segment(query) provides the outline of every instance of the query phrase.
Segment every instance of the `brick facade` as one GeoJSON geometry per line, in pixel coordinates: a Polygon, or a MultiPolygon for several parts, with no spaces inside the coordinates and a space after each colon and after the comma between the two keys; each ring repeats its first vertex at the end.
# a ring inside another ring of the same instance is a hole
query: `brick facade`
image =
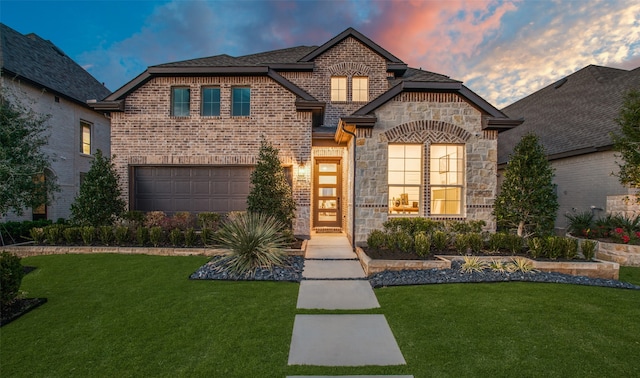
{"type": "MultiPolygon", "coordinates": [[[[297,172],[298,165],[308,162],[311,156],[311,112],[296,112],[294,95],[270,78],[258,77],[164,77],[154,78],[127,97],[125,112],[112,114],[112,142],[116,168],[121,176],[124,194],[128,199],[130,186],[129,167],[136,165],[255,165],[262,136],[280,150],[281,163],[297,172]],[[204,117],[200,115],[200,95],[202,86],[219,86],[221,93],[220,117],[204,117]],[[251,106],[250,115],[245,117],[231,117],[231,88],[235,86],[249,86],[251,90],[251,106]],[[190,117],[174,117],[170,115],[171,90],[173,86],[187,87],[191,90],[190,117]]],[[[310,178],[294,174],[293,190],[297,208],[294,232],[304,235],[309,235],[310,178]]]]}

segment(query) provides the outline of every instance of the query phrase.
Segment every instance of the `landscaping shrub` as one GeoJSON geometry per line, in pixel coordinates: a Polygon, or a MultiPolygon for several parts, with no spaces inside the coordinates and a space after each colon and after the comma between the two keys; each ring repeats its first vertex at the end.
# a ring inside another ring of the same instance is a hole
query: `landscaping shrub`
{"type": "Polygon", "coordinates": [[[90,168],[80,186],[79,192],[71,206],[72,219],[74,223],[85,226],[89,225],[96,226],[110,226],[114,224],[115,220],[119,218],[124,214],[126,204],[122,197],[122,193],[119,184],[119,175],[111,159],[107,157],[103,157],[101,150],[97,150],[90,168]]]}
{"type": "Polygon", "coordinates": [[[536,259],[544,256],[545,252],[545,243],[543,238],[539,237],[534,237],[527,239],[527,245],[529,249],[529,253],[532,258],[536,259]]]}
{"type": "Polygon", "coordinates": [[[80,228],[78,227],[68,227],[63,230],[63,235],[66,243],[70,245],[74,245],[78,243],[78,242],[81,238],[80,232],[80,228]]]}
{"type": "Polygon", "coordinates": [[[575,236],[580,236],[589,237],[589,233],[590,233],[593,226],[594,214],[590,211],[585,211],[572,214],[568,213],[564,215],[568,220],[567,231],[575,236]]]}
{"type": "Polygon", "coordinates": [[[197,220],[198,226],[202,229],[207,229],[215,231],[218,229],[222,218],[221,214],[217,213],[209,212],[202,212],[197,215],[197,220]]]}
{"type": "Polygon", "coordinates": [[[144,226],[148,228],[158,227],[162,227],[162,228],[166,227],[169,221],[165,213],[161,211],[150,211],[145,216],[144,226]]]}
{"type": "Polygon", "coordinates": [[[247,199],[247,208],[249,212],[256,213],[263,213],[272,216],[282,224],[284,228],[292,228],[292,223],[295,216],[296,204],[294,199],[291,185],[288,182],[283,168],[278,156],[279,150],[262,138],[255,170],[251,174],[251,189],[247,199]]]}
{"type": "Polygon", "coordinates": [[[496,232],[489,235],[488,244],[488,248],[493,252],[498,252],[504,245],[504,233],[500,232],[496,232]]]}
{"type": "Polygon", "coordinates": [[[136,241],[137,245],[141,246],[145,246],[147,242],[149,239],[149,229],[146,227],[138,227],[136,230],[136,241]]]}
{"type": "Polygon", "coordinates": [[[187,228],[184,234],[184,243],[186,247],[193,247],[195,244],[197,240],[197,235],[193,227],[189,227],[191,228],[187,228]]]}
{"type": "Polygon", "coordinates": [[[507,249],[510,253],[514,255],[522,252],[523,244],[523,238],[515,234],[509,233],[505,233],[503,237],[503,245],[504,249],[507,249]]]}
{"type": "Polygon", "coordinates": [[[413,242],[414,240],[412,236],[404,232],[398,232],[394,234],[395,243],[396,241],[396,246],[401,252],[406,253],[410,252],[413,248],[413,242]]]}
{"type": "Polygon", "coordinates": [[[454,237],[453,241],[454,247],[457,253],[461,255],[463,255],[467,253],[468,247],[468,241],[467,234],[461,233],[457,233],[454,237]]]}
{"type": "Polygon", "coordinates": [[[461,267],[461,271],[466,273],[479,272],[483,271],[487,267],[487,263],[476,256],[465,256],[464,261],[461,267]]]}
{"type": "Polygon", "coordinates": [[[430,254],[431,246],[431,238],[426,232],[422,231],[417,233],[414,239],[414,244],[415,250],[417,255],[422,256],[426,256],[430,254]]]}
{"type": "Polygon", "coordinates": [[[445,251],[447,249],[449,242],[449,238],[448,234],[443,231],[439,230],[436,230],[432,235],[432,244],[435,250],[441,252],[445,251]]]}
{"type": "Polygon", "coordinates": [[[45,227],[53,223],[49,220],[39,220],[37,221],[30,221],[14,222],[12,221],[0,224],[0,231],[1,239],[5,245],[24,242],[30,240],[34,240],[30,233],[31,229],[45,227]]]}
{"type": "Polygon", "coordinates": [[[84,244],[88,246],[93,244],[95,237],[96,232],[95,227],[91,226],[85,226],[81,228],[81,237],[84,244]]]}
{"type": "Polygon", "coordinates": [[[565,245],[562,237],[555,236],[547,236],[545,245],[546,249],[546,257],[551,258],[549,259],[555,260],[560,257],[564,255],[564,251],[565,245]]]}
{"type": "Polygon", "coordinates": [[[483,250],[484,244],[484,238],[482,234],[478,232],[474,231],[472,232],[471,232],[466,235],[467,243],[467,247],[474,253],[479,253],[483,250]]]}
{"type": "Polygon", "coordinates": [[[215,233],[212,229],[207,228],[203,228],[201,231],[200,235],[201,237],[201,241],[204,246],[208,246],[210,242],[210,241],[215,233]]]}
{"type": "Polygon", "coordinates": [[[115,241],[118,246],[122,246],[126,244],[130,241],[130,231],[129,227],[123,226],[117,226],[114,231],[115,241]]]}
{"type": "Polygon", "coordinates": [[[183,235],[182,231],[178,228],[173,228],[169,233],[169,240],[172,246],[177,247],[181,246],[182,245],[183,235]]]}
{"type": "Polygon", "coordinates": [[[514,258],[507,266],[507,270],[511,272],[520,272],[525,273],[534,271],[533,264],[532,262],[526,259],[522,258],[514,258]]]}
{"type": "Polygon", "coordinates": [[[107,246],[112,242],[114,237],[113,228],[110,226],[101,226],[97,228],[98,234],[98,238],[101,244],[107,246]]]}
{"type": "Polygon", "coordinates": [[[578,241],[579,240],[565,237],[563,239],[564,244],[563,253],[565,259],[571,260],[577,257],[578,253],[578,241]]]}
{"type": "Polygon", "coordinates": [[[488,264],[489,268],[493,271],[502,273],[507,271],[507,265],[502,261],[497,260],[493,260],[488,264]]]}
{"type": "Polygon", "coordinates": [[[588,240],[583,240],[581,244],[581,251],[583,256],[587,261],[591,261],[594,257],[596,252],[597,242],[596,241],[588,240]]]}
{"type": "Polygon", "coordinates": [[[0,304],[4,306],[14,301],[19,294],[19,290],[24,274],[24,270],[19,257],[4,250],[0,255],[0,304]]]}
{"type": "Polygon", "coordinates": [[[63,237],[63,232],[64,226],[56,224],[52,224],[44,228],[45,237],[48,244],[53,245],[57,245],[62,243],[63,237]]]}
{"type": "Polygon", "coordinates": [[[160,245],[164,242],[164,232],[161,226],[155,226],[150,228],[149,233],[149,239],[151,243],[154,247],[158,247],[160,245]]]}
{"type": "Polygon", "coordinates": [[[37,244],[43,244],[46,238],[46,235],[43,228],[37,227],[36,228],[32,228],[29,233],[32,240],[37,244]]]}
{"type": "Polygon", "coordinates": [[[145,213],[141,211],[134,210],[130,210],[130,211],[125,212],[122,217],[123,219],[127,221],[128,225],[132,227],[130,228],[136,229],[144,224],[145,218],[145,213]]]}
{"type": "Polygon", "coordinates": [[[240,215],[230,221],[225,222],[214,236],[212,241],[217,245],[230,251],[220,262],[230,270],[237,273],[254,272],[256,268],[261,267],[269,268],[284,264],[286,255],[283,250],[286,246],[286,241],[280,232],[284,227],[283,223],[274,217],[261,213],[248,213],[240,215]]]}
{"type": "Polygon", "coordinates": [[[372,249],[377,250],[385,247],[386,238],[386,234],[383,231],[379,230],[372,230],[367,239],[367,246],[372,249]]]}
{"type": "Polygon", "coordinates": [[[188,228],[193,226],[195,222],[195,218],[193,216],[190,212],[176,212],[171,219],[171,225],[173,228],[177,228],[181,230],[185,230],[188,228]]]}

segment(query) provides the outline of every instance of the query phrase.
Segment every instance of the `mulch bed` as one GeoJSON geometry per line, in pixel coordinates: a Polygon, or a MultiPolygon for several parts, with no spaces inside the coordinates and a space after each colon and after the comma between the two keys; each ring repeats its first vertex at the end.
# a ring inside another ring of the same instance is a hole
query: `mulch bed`
{"type": "MultiPolygon", "coordinates": [[[[0,312],[0,327],[10,323],[14,320],[47,302],[47,298],[23,298],[14,300],[10,305],[3,306],[0,312]]],[[[24,266],[23,269],[26,275],[37,268],[36,267],[30,266],[24,266]]]]}

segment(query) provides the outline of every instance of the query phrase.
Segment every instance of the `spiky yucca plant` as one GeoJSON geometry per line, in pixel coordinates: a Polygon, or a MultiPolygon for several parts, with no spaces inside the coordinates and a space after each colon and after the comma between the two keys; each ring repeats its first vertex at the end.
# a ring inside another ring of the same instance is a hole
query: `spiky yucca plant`
{"type": "Polygon", "coordinates": [[[214,244],[230,251],[218,262],[231,271],[238,274],[249,273],[254,273],[257,268],[270,268],[284,265],[285,257],[284,249],[288,239],[281,232],[285,226],[274,217],[261,213],[252,213],[248,212],[240,214],[232,220],[226,221],[212,238],[214,244]]]}

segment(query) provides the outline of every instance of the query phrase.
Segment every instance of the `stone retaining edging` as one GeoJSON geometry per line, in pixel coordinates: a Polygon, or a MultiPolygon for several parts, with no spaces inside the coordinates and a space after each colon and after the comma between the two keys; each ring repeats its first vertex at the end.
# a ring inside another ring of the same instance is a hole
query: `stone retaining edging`
{"type": "MultiPolygon", "coordinates": [[[[534,269],[546,272],[554,272],[572,275],[617,280],[619,277],[619,264],[615,262],[601,260],[597,259],[591,262],[569,261],[538,261],[522,257],[532,263],[534,269]]],[[[464,256],[447,256],[439,255],[435,257],[439,260],[383,260],[371,259],[362,249],[358,247],[356,253],[367,276],[371,274],[381,272],[387,270],[416,270],[439,269],[447,269],[451,268],[451,260],[462,260],[464,256]]],[[[478,256],[481,260],[488,261],[511,261],[514,257],[506,256],[478,256]]]]}
{"type": "MultiPolygon", "coordinates": [[[[142,254],[162,256],[189,256],[193,255],[206,256],[214,256],[224,254],[226,250],[217,248],[182,248],[150,247],[86,246],[50,246],[28,245],[21,245],[19,246],[6,246],[0,247],[0,250],[11,252],[22,258],[32,256],[62,254],[89,254],[104,253],[127,254],[142,254]]],[[[285,249],[287,254],[293,256],[304,256],[308,240],[304,240],[301,249],[285,249]]]]}

